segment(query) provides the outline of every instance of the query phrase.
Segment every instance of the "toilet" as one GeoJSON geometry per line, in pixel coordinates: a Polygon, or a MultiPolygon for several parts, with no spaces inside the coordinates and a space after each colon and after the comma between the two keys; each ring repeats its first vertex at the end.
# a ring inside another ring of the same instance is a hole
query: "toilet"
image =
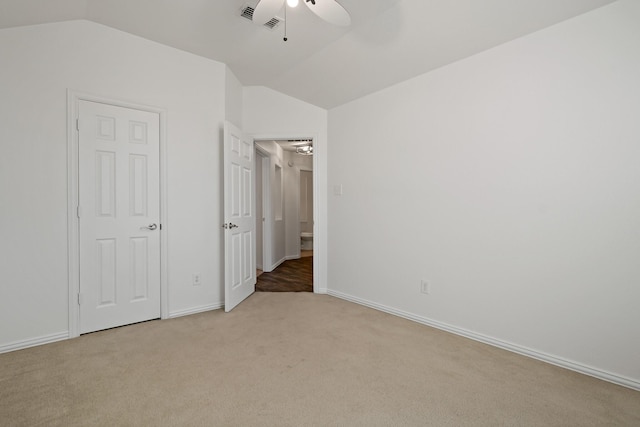
{"type": "Polygon", "coordinates": [[[313,233],[311,232],[301,232],[301,250],[313,250],[313,233]]]}

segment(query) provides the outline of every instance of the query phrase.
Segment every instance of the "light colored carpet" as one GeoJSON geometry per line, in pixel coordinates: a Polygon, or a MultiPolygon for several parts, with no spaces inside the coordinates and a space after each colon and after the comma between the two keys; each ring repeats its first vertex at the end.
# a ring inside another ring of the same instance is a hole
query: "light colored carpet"
{"type": "Polygon", "coordinates": [[[640,393],[398,318],[325,295],[302,293],[256,293],[230,313],[215,311],[170,320],[149,322],[86,335],[75,339],[0,355],[0,424],[4,426],[63,426],[86,425],[125,426],[453,426],[477,425],[498,426],[640,426],[640,393]]]}

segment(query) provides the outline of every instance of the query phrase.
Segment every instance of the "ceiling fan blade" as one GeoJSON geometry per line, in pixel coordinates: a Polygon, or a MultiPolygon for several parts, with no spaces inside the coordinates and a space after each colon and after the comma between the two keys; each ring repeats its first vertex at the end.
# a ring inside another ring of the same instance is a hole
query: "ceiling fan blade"
{"type": "Polygon", "coordinates": [[[349,26],[351,23],[351,18],[349,13],[335,0],[315,0],[315,3],[305,0],[305,3],[309,9],[322,19],[332,24],[340,26],[349,26]]]}
{"type": "Polygon", "coordinates": [[[285,0],[260,0],[255,9],[253,13],[252,19],[254,23],[261,25],[265,24],[275,16],[277,12],[279,12],[283,5],[285,0]]]}

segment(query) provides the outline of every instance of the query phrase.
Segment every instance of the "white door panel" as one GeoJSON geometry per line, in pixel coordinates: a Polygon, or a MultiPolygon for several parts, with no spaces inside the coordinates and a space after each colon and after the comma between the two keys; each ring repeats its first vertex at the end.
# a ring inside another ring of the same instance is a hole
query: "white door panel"
{"type": "Polygon", "coordinates": [[[255,183],[254,170],[254,152],[253,141],[242,134],[242,132],[230,123],[225,123],[224,144],[224,163],[225,261],[225,311],[229,311],[255,291],[256,275],[255,248],[255,216],[254,187],[255,183]]]}
{"type": "Polygon", "coordinates": [[[159,122],[159,114],[83,100],[79,104],[79,207],[80,281],[80,332],[84,333],[156,318],[160,317],[160,263],[159,122]]]}

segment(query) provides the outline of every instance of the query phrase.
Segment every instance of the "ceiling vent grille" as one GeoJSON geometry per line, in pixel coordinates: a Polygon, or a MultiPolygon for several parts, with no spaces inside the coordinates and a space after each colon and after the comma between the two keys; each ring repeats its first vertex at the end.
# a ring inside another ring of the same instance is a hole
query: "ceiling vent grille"
{"type": "Polygon", "coordinates": [[[241,12],[241,16],[249,20],[252,20],[253,18],[254,8],[248,5],[246,5],[242,7],[241,12]]]}
{"type": "Polygon", "coordinates": [[[265,22],[264,26],[272,30],[279,26],[282,21],[282,19],[277,17],[275,17],[271,19],[266,23],[265,22]]]}
{"type": "MultiPolygon", "coordinates": [[[[255,8],[249,5],[246,5],[241,8],[241,12],[240,16],[249,20],[253,21],[253,15],[255,8]]],[[[278,17],[274,17],[264,24],[264,26],[269,29],[272,30],[279,26],[283,21],[283,19],[278,17]]]]}

